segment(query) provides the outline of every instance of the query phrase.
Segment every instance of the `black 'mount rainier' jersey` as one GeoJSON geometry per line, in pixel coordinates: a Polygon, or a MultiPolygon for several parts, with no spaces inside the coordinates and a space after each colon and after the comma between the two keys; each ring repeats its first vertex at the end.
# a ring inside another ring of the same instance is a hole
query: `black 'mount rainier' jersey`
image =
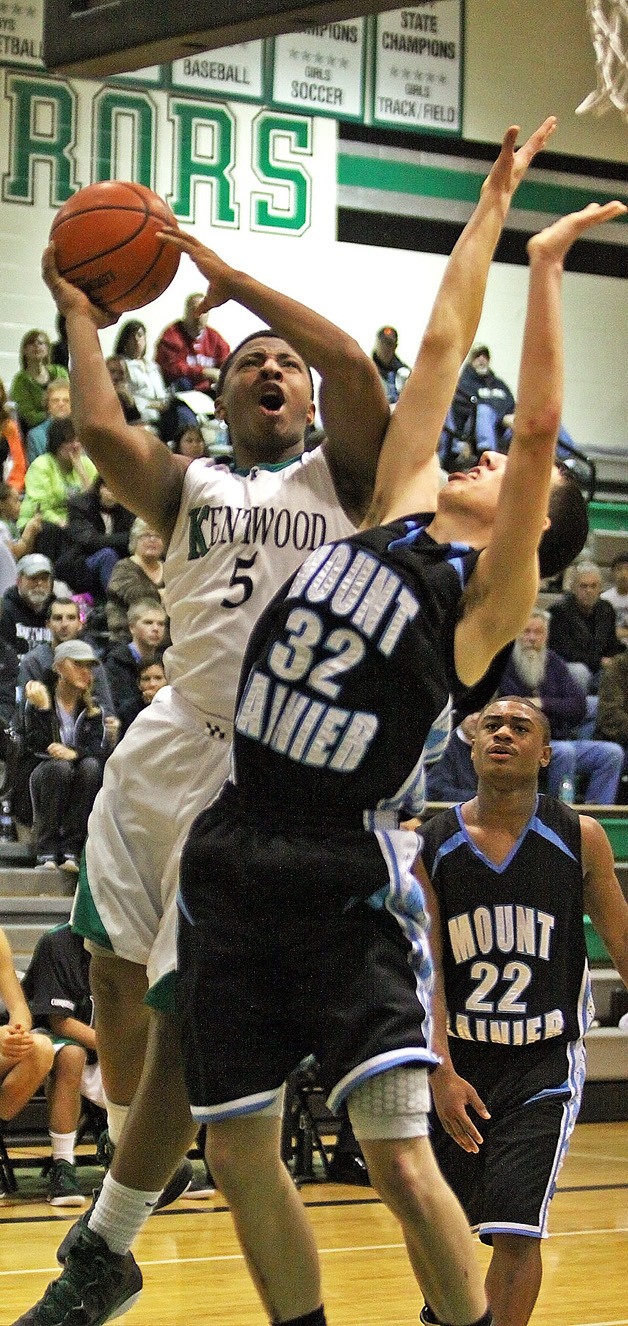
{"type": "Polygon", "coordinates": [[[454,628],[459,615],[461,594],[480,554],[466,545],[438,544],[425,532],[425,518],[404,518],[317,549],[265,610],[251,636],[244,662],[234,736],[234,776],[246,800],[269,811],[295,809],[316,815],[327,810],[338,816],[382,808],[417,813],[424,800],[423,762],[440,754],[449,735],[451,694],[458,686],[453,659],[454,628]]]}
{"type": "Polygon", "coordinates": [[[507,858],[498,866],[486,858],[473,841],[457,807],[434,816],[422,828],[422,857],[439,901],[443,950],[443,966],[450,1035],[466,1040],[516,1048],[559,1037],[564,1041],[575,1041],[585,1033],[593,1014],[583,921],[583,881],[580,822],[577,813],[551,797],[539,796],[535,810],[507,858]]]}

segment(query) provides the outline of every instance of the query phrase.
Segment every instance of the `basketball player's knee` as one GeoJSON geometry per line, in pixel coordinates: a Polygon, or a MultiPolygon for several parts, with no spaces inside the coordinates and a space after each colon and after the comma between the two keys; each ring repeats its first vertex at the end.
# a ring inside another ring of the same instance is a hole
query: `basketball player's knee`
{"type": "Polygon", "coordinates": [[[54,1065],[53,1072],[55,1084],[58,1088],[62,1086],[69,1091],[80,1091],[82,1075],[86,1060],[86,1051],[79,1045],[67,1045],[61,1047],[57,1054],[54,1065]]]}
{"type": "Polygon", "coordinates": [[[266,1190],[272,1187],[277,1177],[281,1180],[286,1172],[280,1157],[278,1127],[279,1121],[272,1116],[258,1114],[207,1125],[206,1156],[209,1167],[220,1189],[229,1201],[236,1202],[258,1185],[266,1190]],[[250,1157],[256,1158],[253,1165],[250,1157]]]}
{"type": "Polygon", "coordinates": [[[493,1254],[492,1258],[493,1268],[509,1279],[523,1270],[528,1274],[536,1267],[541,1267],[541,1239],[518,1235],[493,1234],[493,1254]]]}
{"type": "Polygon", "coordinates": [[[391,1208],[402,1219],[416,1216],[424,1207],[426,1211],[432,1206],[435,1163],[427,1138],[428,1128],[429,1094],[426,1070],[411,1066],[400,1066],[370,1078],[351,1093],[347,1103],[352,1126],[364,1152],[372,1184],[391,1208]]]}
{"type": "Polygon", "coordinates": [[[40,1080],[44,1079],[53,1067],[55,1056],[54,1048],[49,1037],[40,1033],[35,1033],[33,1037],[34,1043],[32,1053],[35,1073],[40,1076],[40,1080]]]}
{"type": "Polygon", "coordinates": [[[246,1159],[246,1138],[242,1136],[241,1128],[234,1129],[228,1122],[208,1126],[206,1140],[206,1159],[212,1173],[221,1191],[226,1195],[231,1194],[241,1186],[246,1177],[247,1164],[246,1159]]]}
{"type": "Polygon", "coordinates": [[[434,1217],[436,1196],[432,1167],[425,1163],[428,1146],[424,1139],[391,1141],[363,1143],[363,1148],[372,1185],[389,1208],[403,1224],[430,1224],[434,1217]]]}

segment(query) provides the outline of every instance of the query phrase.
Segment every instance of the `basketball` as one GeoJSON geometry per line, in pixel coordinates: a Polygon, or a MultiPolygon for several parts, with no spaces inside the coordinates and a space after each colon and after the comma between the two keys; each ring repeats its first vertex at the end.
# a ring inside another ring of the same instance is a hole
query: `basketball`
{"type": "Polygon", "coordinates": [[[61,206],[52,224],[49,237],[54,240],[57,266],[61,275],[84,291],[92,302],[112,314],[120,314],[137,309],[153,301],[169,286],[178,268],[181,251],[157,237],[164,224],[176,225],[176,218],[164,201],[147,187],[131,182],[108,181],[92,184],[81,189],[61,206]]]}

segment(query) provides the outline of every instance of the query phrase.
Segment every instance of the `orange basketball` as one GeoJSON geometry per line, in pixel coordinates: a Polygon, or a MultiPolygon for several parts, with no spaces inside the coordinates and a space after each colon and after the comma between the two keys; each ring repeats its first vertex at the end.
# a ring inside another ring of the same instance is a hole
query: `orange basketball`
{"type": "Polygon", "coordinates": [[[181,251],[156,236],[164,224],[176,225],[174,214],[161,198],[145,186],[130,182],[109,181],[92,184],[81,189],[61,206],[52,224],[50,238],[54,240],[57,265],[61,275],[84,291],[93,303],[114,314],[129,312],[152,302],[169,286],[178,268],[181,251]]]}

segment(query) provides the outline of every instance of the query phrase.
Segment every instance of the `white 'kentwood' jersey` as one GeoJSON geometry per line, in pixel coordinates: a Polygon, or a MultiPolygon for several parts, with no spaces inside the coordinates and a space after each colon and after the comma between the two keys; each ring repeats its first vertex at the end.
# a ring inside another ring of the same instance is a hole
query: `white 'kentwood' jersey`
{"type": "Polygon", "coordinates": [[[319,448],[286,464],[270,467],[255,467],[245,476],[232,471],[225,464],[198,459],[187,468],[176,525],[169,545],[164,566],[165,606],[170,618],[172,644],[165,654],[166,676],[175,690],[207,715],[232,721],[242,658],[253,625],[274,594],[313,549],[330,540],[340,539],[354,532],[354,526],[340,507],[324,452],[319,448]]]}

